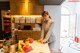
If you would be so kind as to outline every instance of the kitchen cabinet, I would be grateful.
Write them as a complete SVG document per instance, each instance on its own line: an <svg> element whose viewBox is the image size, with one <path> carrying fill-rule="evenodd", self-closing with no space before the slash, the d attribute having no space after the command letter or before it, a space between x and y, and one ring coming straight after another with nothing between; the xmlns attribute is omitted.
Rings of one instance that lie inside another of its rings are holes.
<svg viewBox="0 0 80 53"><path fill-rule="evenodd" d="M41 31L37 31L27 30L17 30L19 31L15 31L15 36L17 33L19 40L23 40L29 38L29 37L35 39L36 40L40 39L41 35Z"/></svg>
<svg viewBox="0 0 80 53"><path fill-rule="evenodd" d="M10 0L10 6L11 14L14 15L41 15L42 11L43 13L44 7L44 6L40 4L38 0L17 0L13 1L15 0Z"/></svg>
<svg viewBox="0 0 80 53"><path fill-rule="evenodd" d="M17 30L19 31L15 31L15 36L17 33L19 40L23 40L28 38L29 37L33 38L32 37L32 31L30 30L26 31L28 30Z"/></svg>
<svg viewBox="0 0 80 53"><path fill-rule="evenodd" d="M13 25L14 29L14 36L17 35L19 35L19 40L22 40L27 38L30 37L36 40L40 39L41 35L41 32L42 28L41 30L42 26L42 16L36 15L38 16L33 16L35 15L31 16L32 15L27 16L28 15L24 16L16 15L18 16L11 16L12 23L14 23L14 27ZM27 21L26 17L27 18L31 18L29 19L30 23L25 22ZM22 19L24 22L22 24L21 21ZM20 22L15 22L18 21ZM13 29L12 30L13 32ZM17 30L16 31L16 29L17 29Z"/></svg>
<svg viewBox="0 0 80 53"><path fill-rule="evenodd" d="M32 34L32 39L33 37L36 41L37 40L41 38L41 31L33 31Z"/></svg>

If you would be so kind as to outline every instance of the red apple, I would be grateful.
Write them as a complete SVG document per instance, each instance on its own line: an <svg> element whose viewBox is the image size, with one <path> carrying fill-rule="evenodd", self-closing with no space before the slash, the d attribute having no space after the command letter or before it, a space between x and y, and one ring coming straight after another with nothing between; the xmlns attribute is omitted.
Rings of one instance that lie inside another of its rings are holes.
<svg viewBox="0 0 80 53"><path fill-rule="evenodd" d="M31 38L25 39L30 42L28 43L33 43L34 40Z"/></svg>
<svg viewBox="0 0 80 53"><path fill-rule="evenodd" d="M24 52L28 52L32 51L32 47L28 45L27 45L23 48Z"/></svg>
<svg viewBox="0 0 80 53"><path fill-rule="evenodd" d="M31 37L29 40L30 43L33 43L33 39Z"/></svg>

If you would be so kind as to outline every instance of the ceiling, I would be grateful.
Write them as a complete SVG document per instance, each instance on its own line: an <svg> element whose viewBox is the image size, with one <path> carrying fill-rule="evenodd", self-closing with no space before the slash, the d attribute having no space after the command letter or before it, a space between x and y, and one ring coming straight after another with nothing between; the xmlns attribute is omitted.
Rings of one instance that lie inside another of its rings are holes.
<svg viewBox="0 0 80 53"><path fill-rule="evenodd" d="M58 5L62 4L64 0L39 0L40 3L46 5ZM8 0L0 0L1 1L10 1Z"/></svg>
<svg viewBox="0 0 80 53"><path fill-rule="evenodd" d="M39 0L41 4L48 5L58 5L62 4L64 0Z"/></svg>

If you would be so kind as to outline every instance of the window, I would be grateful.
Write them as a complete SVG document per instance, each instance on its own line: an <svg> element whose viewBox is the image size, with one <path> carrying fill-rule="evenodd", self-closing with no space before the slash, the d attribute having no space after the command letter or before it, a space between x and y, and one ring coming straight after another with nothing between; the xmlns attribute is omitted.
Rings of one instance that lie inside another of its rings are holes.
<svg viewBox="0 0 80 53"><path fill-rule="evenodd" d="M76 15L71 14L71 13L70 9L64 6L62 6L61 9L61 37L70 37L74 38L76 29L75 30L76 24L75 25L76 22Z"/></svg>
<svg viewBox="0 0 80 53"><path fill-rule="evenodd" d="M73 2L69 2L65 1L61 6L61 27L60 40L60 48L62 53L80 53L80 51L78 51L79 48L75 45L79 45L74 42L76 41L74 41L76 36L78 36L77 33L77 25L76 27L78 20L77 22L78 18L77 20L79 13L79 6L78 7L77 4L79 5L80 4L79 2L79 4L77 3ZM79 29L79 28L78 27L78 29ZM74 50L73 51L73 49L74 49Z"/></svg>
<svg viewBox="0 0 80 53"><path fill-rule="evenodd" d="M70 9L65 6L62 6L61 9L61 27L60 40L60 47L62 50L61 51L65 53L66 49L63 48L65 48L65 44L67 48L71 42L73 42L75 35L75 33L76 29L75 31L76 24L75 26L76 19L76 15L71 14L71 13Z"/></svg>
<svg viewBox="0 0 80 53"><path fill-rule="evenodd" d="M61 37L67 37L69 34L69 28L70 16L71 15L69 10L67 10L69 9L63 6L61 8Z"/></svg>
<svg viewBox="0 0 80 53"><path fill-rule="evenodd" d="M61 8L61 14L64 15L70 15L70 12L68 8L63 6Z"/></svg>

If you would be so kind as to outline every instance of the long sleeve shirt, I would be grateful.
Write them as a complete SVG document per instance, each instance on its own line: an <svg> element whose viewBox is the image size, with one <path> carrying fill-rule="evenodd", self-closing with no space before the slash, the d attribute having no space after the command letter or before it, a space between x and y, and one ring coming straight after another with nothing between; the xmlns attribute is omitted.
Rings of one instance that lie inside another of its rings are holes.
<svg viewBox="0 0 80 53"><path fill-rule="evenodd" d="M52 37L54 36L54 34L52 34L52 30L54 25L54 21L50 19L49 20L43 22L43 24L42 24L42 36L41 37L42 39L45 39L46 41L49 41L50 40L50 41L53 41L53 38ZM53 36L52 35L53 35ZM50 40L51 39L51 40Z"/></svg>

